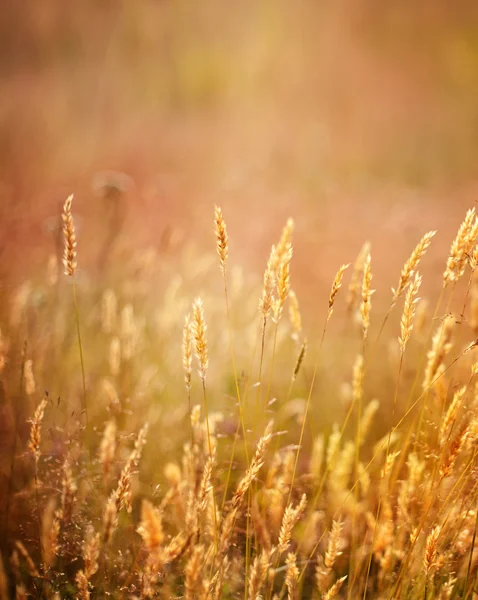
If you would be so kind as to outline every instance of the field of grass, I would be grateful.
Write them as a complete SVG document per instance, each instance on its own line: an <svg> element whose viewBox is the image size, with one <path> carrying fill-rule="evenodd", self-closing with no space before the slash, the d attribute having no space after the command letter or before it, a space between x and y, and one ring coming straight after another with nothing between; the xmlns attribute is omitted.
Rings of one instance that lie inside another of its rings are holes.
<svg viewBox="0 0 478 600"><path fill-rule="evenodd" d="M318 332L303 330L299 300L290 287L294 277L293 249L301 245L289 218L265 262L263 282L234 266L224 214L218 207L211 217L211 254L201 256L191 239L175 262L150 249L133 251L115 236L115 218L107 224L112 232L98 283L87 279L80 269L89 222L83 222L82 244L77 243L73 197L67 198L57 224L58 248L36 276L20 285L2 315L0 356L1 390L2 559L0 566L0 598L323 598L470 599L475 597L478 557L474 549L478 525L476 472L478 424L476 420L478 289L475 273L478 263L478 221L474 209L468 211L444 260L438 295L428 298L422 294L420 269L434 252L434 231L424 232L402 269L383 316L374 312L374 259L368 244L346 265L339 266L328 295L318 299L325 317ZM343 327L333 327L338 311Z"/></svg>

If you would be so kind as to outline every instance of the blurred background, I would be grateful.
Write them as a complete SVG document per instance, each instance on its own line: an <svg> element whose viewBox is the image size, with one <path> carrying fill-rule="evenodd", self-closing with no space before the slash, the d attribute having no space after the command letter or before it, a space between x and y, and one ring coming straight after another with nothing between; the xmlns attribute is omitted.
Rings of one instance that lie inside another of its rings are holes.
<svg viewBox="0 0 478 600"><path fill-rule="evenodd" d="M124 238L133 245L179 244L192 236L201 245L213 248L213 205L221 204L232 236L231 258L261 275L271 245L289 215L296 220L294 286L312 307L320 285L328 288L339 263L354 260L364 240L371 240L374 271L387 296L407 255L427 229L440 230L426 268L442 272L449 245L464 212L478 197L478 3L470 1L406 0L397 4L369 0L336 2L260 0L238 2L166 0L127 2L87 0L73 4L60 1L22 2L3 0L0 16L0 259L2 281L17 280L44 263L52 247L47 238L66 195L74 192L83 268L87 263L87 244L100 239L105 217L105 197L121 195L121 210L115 218Z"/></svg>

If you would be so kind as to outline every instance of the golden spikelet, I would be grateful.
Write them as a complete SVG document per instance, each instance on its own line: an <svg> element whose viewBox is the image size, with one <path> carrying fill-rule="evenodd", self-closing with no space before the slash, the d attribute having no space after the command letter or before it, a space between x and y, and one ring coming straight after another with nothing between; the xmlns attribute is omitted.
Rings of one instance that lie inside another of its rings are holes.
<svg viewBox="0 0 478 600"><path fill-rule="evenodd" d="M299 600L299 585L298 581L299 577L299 570L297 566L297 557L295 553L289 553L286 559L286 583L288 594L288 600Z"/></svg>
<svg viewBox="0 0 478 600"><path fill-rule="evenodd" d="M425 554L423 560L424 569L427 576L434 570L437 564L438 548L437 550L438 541L441 531L442 527L438 525L434 527L428 536L426 541Z"/></svg>
<svg viewBox="0 0 478 600"><path fill-rule="evenodd" d="M116 448L116 424L114 420L111 420L107 422L100 444L99 451L99 460L103 470L103 478L107 477L114 459Z"/></svg>
<svg viewBox="0 0 478 600"><path fill-rule="evenodd" d="M343 584L347 578L347 575L346 575L336 581L330 588L323 596L323 600L330 600L336 596L339 592Z"/></svg>
<svg viewBox="0 0 478 600"><path fill-rule="evenodd" d="M334 520L332 524L331 532L330 532L327 549L324 558L324 564L326 568L330 570L333 568L338 557L342 554L341 549L341 536L343 528L343 522L338 520Z"/></svg>
<svg viewBox="0 0 478 600"><path fill-rule="evenodd" d="M418 301L417 295L422 281L422 279L417 271L413 280L406 293L404 305L404 308L401 319L401 333L399 340L400 349L402 354L405 352L406 345L411 335L413 328L413 323L415 315L415 308Z"/></svg>
<svg viewBox="0 0 478 600"><path fill-rule="evenodd" d="M444 286L446 286L451 282L457 281L463 275L465 268L467 259L471 252L472 247L478 234L478 224L474 208L468 210L463 221L460 226L457 234L451 246L449 255L443 277Z"/></svg>
<svg viewBox="0 0 478 600"><path fill-rule="evenodd" d="M396 290L392 288L393 297L392 304L395 304L408 285L419 263L429 246L433 237L436 233L436 231L430 231L425 234L417 245L408 259L402 269L398 286Z"/></svg>
<svg viewBox="0 0 478 600"><path fill-rule="evenodd" d="M59 551L59 543L60 523L58 517L58 511L56 511L56 502L54 498L50 498L43 514L42 523L42 533L41 537L43 553L43 557L45 568L48 569L52 566Z"/></svg>
<svg viewBox="0 0 478 600"><path fill-rule="evenodd" d="M165 538L162 522L162 514L150 501L143 499L141 511L141 520L137 531L142 538L148 552L155 553L163 543Z"/></svg>
<svg viewBox="0 0 478 600"><path fill-rule="evenodd" d="M294 369L292 379L295 381L301 367L306 354L307 348L307 340L304 340L304 341L301 347Z"/></svg>
<svg viewBox="0 0 478 600"><path fill-rule="evenodd" d="M228 253L228 237L226 225L222 214L222 210L216 206L215 209L215 230L217 241L217 252L219 256L221 267L224 271Z"/></svg>
<svg viewBox="0 0 478 600"><path fill-rule="evenodd" d="M454 323L454 319L452 315L448 315L440 325L432 340L432 345L430 350L427 355L428 360L425 370L423 385L423 389L427 390L431 387L435 380L446 356L449 352L451 348L451 337Z"/></svg>
<svg viewBox="0 0 478 600"><path fill-rule="evenodd" d="M48 399L46 395L36 408L31 424L30 436L28 446L29 449L33 455L37 464L40 457L41 431L41 424L43 420L44 416L44 412L47 405Z"/></svg>
<svg viewBox="0 0 478 600"><path fill-rule="evenodd" d="M40 574L33 561L28 551L22 542L17 540L15 543L16 548L21 555L25 561L27 566L28 572L31 577L40 578Z"/></svg>
<svg viewBox="0 0 478 600"><path fill-rule="evenodd" d="M277 276L277 294L273 301L272 307L273 309L273 319L275 323L278 323L281 317L283 311L283 307L288 296L290 285L290 264L293 252L291 244L287 244L283 258L279 266Z"/></svg>
<svg viewBox="0 0 478 600"><path fill-rule="evenodd" d="M30 359L26 359L24 365L24 378L25 392L27 396L34 396L36 389L35 380L33 372L33 361Z"/></svg>
<svg viewBox="0 0 478 600"><path fill-rule="evenodd" d="M62 217L63 221L64 249L63 262L65 275L73 276L76 270L77 266L76 238L72 212L73 195L70 195L66 200L64 204Z"/></svg>
<svg viewBox="0 0 478 600"><path fill-rule="evenodd" d="M366 258L370 252L370 243L366 242L361 249L357 258L354 264L353 270L348 290L347 301L347 307L349 312L353 311L357 305L358 300L361 288L361 279Z"/></svg>
<svg viewBox="0 0 478 600"><path fill-rule="evenodd" d="M293 219L289 218L286 223L281 233L281 236L279 242L276 247L275 258L276 256L276 265L275 267L277 271L286 258L290 247L292 243L292 236L295 224Z"/></svg>
<svg viewBox="0 0 478 600"><path fill-rule="evenodd" d="M263 549L260 555L256 556L252 565L249 578L249 584L248 597L252 600L258 600L261 589L265 581L269 567L270 556L269 552Z"/></svg>
<svg viewBox="0 0 478 600"><path fill-rule="evenodd" d="M371 301L371 297L374 292L371 288L372 273L371 272L371 256L370 253L365 257L361 296L362 299L360 308L360 312L362 317L363 329L363 337L366 339L370 323Z"/></svg>
<svg viewBox="0 0 478 600"><path fill-rule="evenodd" d="M197 298L193 304L193 320L192 325L195 344L195 351L199 364L199 370L201 378L205 381L208 365L207 344L206 335L207 327L205 322L203 304L201 299Z"/></svg>
<svg viewBox="0 0 478 600"><path fill-rule="evenodd" d="M302 322L298 299L295 292L291 288L288 295L289 303L289 318L291 326L292 334L292 338L298 342L302 329Z"/></svg>
<svg viewBox="0 0 478 600"><path fill-rule="evenodd" d="M331 317L333 312L333 308L335 301L335 299L342 284L343 277L346 270L350 265L350 264L343 264L338 270L336 274L334 279L329 297L328 307L328 311L327 322Z"/></svg>
<svg viewBox="0 0 478 600"><path fill-rule="evenodd" d="M463 386L454 392L453 398L445 414L441 424L439 434L439 443L442 448L446 442L452 427L456 421L458 412L463 402L466 392L466 386Z"/></svg>
<svg viewBox="0 0 478 600"><path fill-rule="evenodd" d="M63 466L61 502L60 514L63 522L69 523L72 515L74 503L76 499L77 486L75 482L70 464L68 460L65 460Z"/></svg>
<svg viewBox="0 0 478 600"><path fill-rule="evenodd" d="M201 576L202 564L206 547L200 544L193 547L193 548L185 569L185 600L194 600L196 597L198 583Z"/></svg>
<svg viewBox="0 0 478 600"><path fill-rule="evenodd" d="M274 289L276 281L276 271L277 255L275 246L273 244L264 274L262 295L259 304L259 308L263 314L264 320L268 318L274 299Z"/></svg>
<svg viewBox="0 0 478 600"><path fill-rule="evenodd" d="M115 331L117 316L117 298L115 293L112 289L108 289L102 294L101 311L101 323L103 332L109 334Z"/></svg>
<svg viewBox="0 0 478 600"><path fill-rule="evenodd" d="M279 555L286 551L291 540L292 534L292 530L299 520L305 509L307 504L307 499L304 493L300 502L294 509L292 502L285 509L280 531L279 535L277 551Z"/></svg>
<svg viewBox="0 0 478 600"><path fill-rule="evenodd" d="M90 580L95 573L97 572L99 567L98 562L100 546L100 537L99 533L94 534L90 532L83 546L83 552L84 568L75 575L79 593L80 600L89 600L90 596Z"/></svg>

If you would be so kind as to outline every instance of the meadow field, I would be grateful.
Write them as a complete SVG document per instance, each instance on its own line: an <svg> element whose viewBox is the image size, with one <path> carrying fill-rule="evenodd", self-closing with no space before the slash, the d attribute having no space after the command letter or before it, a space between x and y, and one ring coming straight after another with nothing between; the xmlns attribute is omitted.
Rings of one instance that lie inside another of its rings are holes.
<svg viewBox="0 0 478 600"><path fill-rule="evenodd" d="M6 0L0 18L0 323L0 599L147 598L224 599L471 600L478 597L478 509L478 233L476 164L478 160L478 10L472 2L405 2L399 7L378 6L370 0L332 4L262 0L242 3L152 0L130 3L84 1L73 8L55 0L23 4Z"/></svg>

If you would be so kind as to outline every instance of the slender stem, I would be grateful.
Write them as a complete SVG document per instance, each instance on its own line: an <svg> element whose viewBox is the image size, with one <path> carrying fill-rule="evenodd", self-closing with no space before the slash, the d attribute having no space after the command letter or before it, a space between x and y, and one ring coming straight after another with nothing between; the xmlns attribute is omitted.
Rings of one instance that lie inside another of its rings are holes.
<svg viewBox="0 0 478 600"><path fill-rule="evenodd" d="M213 457L213 453L212 449L210 432L209 421L209 414L207 397L205 379L206 378L202 377L203 396L204 402L207 434L208 448L209 454L212 463ZM214 493L213 473L211 476L211 481L213 501L214 518L215 528L215 537L216 551L218 547L218 531L217 514L215 492ZM213 471L213 464L210 465Z"/></svg>
<svg viewBox="0 0 478 600"><path fill-rule="evenodd" d="M90 464L90 466L92 461L91 448L90 432L87 405L87 397L86 384L84 360L83 349L80 328L79 312L78 305L76 287L76 283L73 274L72 276L72 284L74 304L74 308L77 332L78 343L79 349L81 368L83 391L83 410L85 414L86 432L86 439L88 448Z"/></svg>

